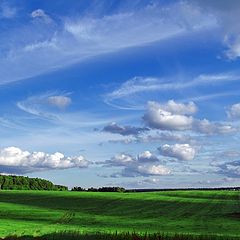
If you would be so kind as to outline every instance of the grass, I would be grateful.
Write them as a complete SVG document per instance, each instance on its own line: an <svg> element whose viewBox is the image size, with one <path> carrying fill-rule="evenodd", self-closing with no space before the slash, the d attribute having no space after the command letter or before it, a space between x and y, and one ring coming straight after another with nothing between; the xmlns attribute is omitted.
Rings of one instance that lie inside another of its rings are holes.
<svg viewBox="0 0 240 240"><path fill-rule="evenodd" d="M181 235L177 234L173 235L159 234L160 233L148 234L126 233L99 233L91 234L87 233L83 234L78 232L61 232L57 233L47 234L46 235L34 237L32 236L11 236L1 239L2 240L236 240L240 238L232 237L215 236L193 235Z"/></svg>
<svg viewBox="0 0 240 240"><path fill-rule="evenodd" d="M115 193L81 192L58 192L36 191L0 191L0 238L11 235L24 236L22 235L37 236L48 236L48 239L57 232L77 232L79 236L82 234L101 233L108 234L117 232L134 232L143 236L144 233L152 234L157 232L172 235L188 234L197 236L202 235L237 237L236 239L240 239L240 192L236 191L180 191L158 192L136 193Z"/></svg>

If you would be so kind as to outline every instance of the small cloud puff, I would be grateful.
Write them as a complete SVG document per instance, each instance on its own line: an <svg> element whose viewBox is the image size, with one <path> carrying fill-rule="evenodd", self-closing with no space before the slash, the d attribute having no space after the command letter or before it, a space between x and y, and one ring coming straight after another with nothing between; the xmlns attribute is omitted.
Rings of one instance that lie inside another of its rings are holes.
<svg viewBox="0 0 240 240"><path fill-rule="evenodd" d="M237 104L234 104L230 107L229 108L227 111L227 115L230 119L234 120L238 120L239 119L240 121L240 103L235 103Z"/></svg>
<svg viewBox="0 0 240 240"><path fill-rule="evenodd" d="M42 19L47 23L53 22L52 21L52 19L47 15L43 9L37 9L33 11L32 10L31 17L33 18L37 18L35 19L39 18Z"/></svg>
<svg viewBox="0 0 240 240"><path fill-rule="evenodd" d="M62 109L70 105L72 102L71 98L66 96L51 96L47 98L48 103L53 106L55 106L61 109Z"/></svg>
<svg viewBox="0 0 240 240"><path fill-rule="evenodd" d="M194 159L196 152L196 151L193 147L188 144L178 144L170 145L166 144L162 146L159 149L160 154L164 156L176 158L179 160L182 160L189 161Z"/></svg>

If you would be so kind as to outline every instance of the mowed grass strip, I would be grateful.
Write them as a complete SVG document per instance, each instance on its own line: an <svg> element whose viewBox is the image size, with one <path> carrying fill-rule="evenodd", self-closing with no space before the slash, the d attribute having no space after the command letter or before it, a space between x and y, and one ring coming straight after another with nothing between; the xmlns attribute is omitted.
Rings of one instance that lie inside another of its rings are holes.
<svg viewBox="0 0 240 240"><path fill-rule="evenodd" d="M205 235L240 236L240 192L236 191L178 191L135 193L111 193L89 192L59 192L37 191L0 191L0 236L3 237L9 235L30 235L37 236L60 231L73 231L94 233L95 232L129 232L146 233L162 232L170 234L182 234Z"/></svg>

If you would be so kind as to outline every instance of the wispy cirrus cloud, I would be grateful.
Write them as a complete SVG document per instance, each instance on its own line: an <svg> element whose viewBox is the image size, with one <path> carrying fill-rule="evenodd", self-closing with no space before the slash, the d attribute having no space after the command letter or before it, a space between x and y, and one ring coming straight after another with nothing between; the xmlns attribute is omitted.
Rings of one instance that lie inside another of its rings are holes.
<svg viewBox="0 0 240 240"><path fill-rule="evenodd" d="M147 4L135 9L121 9L115 13L107 14L88 14L84 13L79 16L72 16L66 17L56 16L52 17L51 14L47 14L44 9L36 9L29 14L29 20L20 30L26 37L20 41L16 36L19 29L10 30L5 33L6 38L2 39L0 50L4 50L4 55L0 56L0 63L2 67L0 73L1 84L31 77L73 64L74 63L83 61L89 58L103 54L119 51L123 49L145 45L171 38L187 33L215 27L216 23L214 17L201 13L190 4L182 2L171 3L171 7L164 7L158 4ZM8 39L11 38L13 44L9 44Z"/></svg>
<svg viewBox="0 0 240 240"><path fill-rule="evenodd" d="M47 92L48 93L41 94L34 96L29 97L26 99L22 101L17 102L17 107L25 112L39 117L44 118L51 120L58 119L58 115L48 108L53 107L55 107L61 110L62 110L70 105L72 101L69 95L69 93Z"/></svg>
<svg viewBox="0 0 240 240"><path fill-rule="evenodd" d="M143 110L145 102L148 98L153 98L155 92L156 98L160 98L159 97L158 93L162 93L168 91L171 95L180 91L185 91L189 95L189 91L196 88L201 87L211 86L213 93L206 95L206 93L202 94L197 97L196 96L190 97L190 96L184 98L187 99L198 101L222 97L230 95L235 95L239 94L239 91L232 91L217 93L215 91L215 87L224 84L234 83L235 82L240 81L240 74L237 72L222 72L224 73L208 74L201 74L191 78L189 76L183 77L179 77L177 76L164 78L150 77L135 77L124 82L117 88L111 92L104 95L104 102L109 105L120 109L139 110ZM170 100L168 103L168 108L165 103L163 110L167 110L174 107L174 101ZM192 106L192 111L197 111L197 109L193 110L194 106Z"/></svg>

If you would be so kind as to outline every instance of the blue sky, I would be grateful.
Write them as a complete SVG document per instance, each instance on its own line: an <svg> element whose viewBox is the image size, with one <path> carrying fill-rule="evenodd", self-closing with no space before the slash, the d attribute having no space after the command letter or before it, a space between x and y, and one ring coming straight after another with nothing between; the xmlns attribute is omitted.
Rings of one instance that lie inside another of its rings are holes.
<svg viewBox="0 0 240 240"><path fill-rule="evenodd" d="M131 188L211 187L240 185L240 153L239 148L240 124L240 29L238 25L240 13L240 1L136 1L56 1L0 1L0 170L3 174L16 174L45 178L70 187L77 185L82 187L116 185Z"/></svg>

